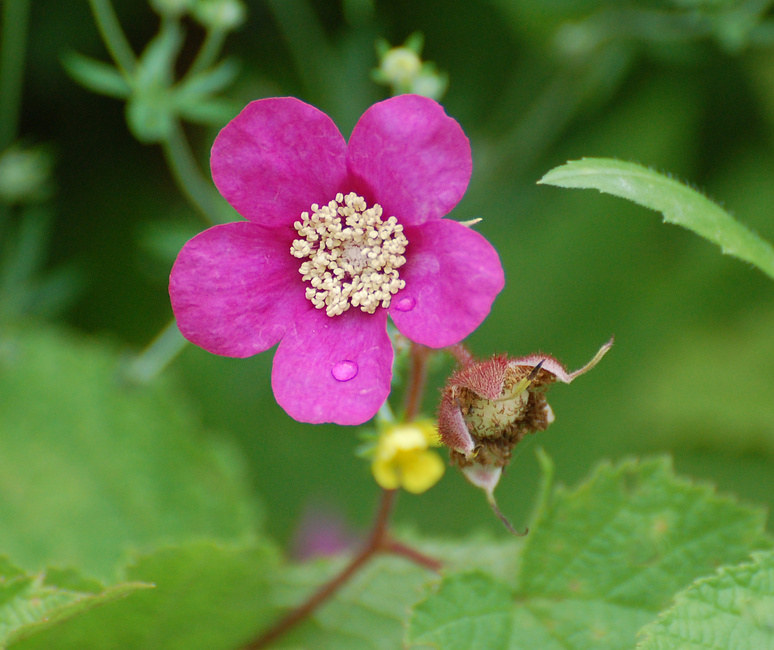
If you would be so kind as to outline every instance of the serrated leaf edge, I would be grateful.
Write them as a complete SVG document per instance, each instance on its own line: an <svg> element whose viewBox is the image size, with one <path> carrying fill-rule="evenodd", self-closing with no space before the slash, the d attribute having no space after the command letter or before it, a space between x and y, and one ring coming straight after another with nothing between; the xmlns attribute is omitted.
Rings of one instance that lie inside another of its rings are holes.
<svg viewBox="0 0 774 650"><path fill-rule="evenodd" d="M710 482L680 476L675 472L673 460L669 454L642 458L632 457L625 458L615 463L607 459L596 464L587 477L574 487L570 488L561 484L556 485L550 499L546 503L545 509L535 521L533 532L539 530L540 522L550 518L553 510L564 502L579 498L594 488L596 482L602 480L620 481L627 473L640 473L649 469L653 471L661 470L672 483L675 489L681 492L692 492L699 498L703 499L710 506L720 506L733 507L756 520L760 541L765 540L771 545L772 541L765 533L766 511L760 507L744 503L734 496L719 494L715 485ZM534 538L528 535L520 554L519 568L524 557L528 553ZM523 593L522 575L520 569L516 579L516 594Z"/></svg>
<svg viewBox="0 0 774 650"><path fill-rule="evenodd" d="M770 556L774 561L774 549L763 551L755 551L751 553L749 560L737 564L720 566L714 573L696 579L689 585L674 595L672 604L660 612L655 619L639 630L637 634L638 640L635 650L641 650L647 642L651 640L654 629L666 619L673 615L676 610L689 600L691 594L702 587L715 581L725 576L755 568L760 562L760 558Z"/></svg>
<svg viewBox="0 0 774 650"><path fill-rule="evenodd" d="M118 583L104 588L102 592L96 593L82 592L43 585L43 573L34 580L38 581L41 589L48 591L52 594L71 595L75 598L71 602L53 607L45 613L45 617L40 620L22 624L9 633L3 648L28 638L51 627L92 610L100 606L126 597L139 590L154 589L155 585L151 583L134 581Z"/></svg>

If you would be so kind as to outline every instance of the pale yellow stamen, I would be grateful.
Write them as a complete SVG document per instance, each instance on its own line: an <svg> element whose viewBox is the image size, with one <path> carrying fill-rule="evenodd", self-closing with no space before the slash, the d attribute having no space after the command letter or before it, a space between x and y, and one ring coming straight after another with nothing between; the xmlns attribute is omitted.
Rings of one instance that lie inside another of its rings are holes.
<svg viewBox="0 0 774 650"><path fill-rule="evenodd" d="M382 208L378 203L369 208L363 198L354 193L346 195L339 193L334 200L321 207L316 204L311 205L311 214L304 211L294 226L300 237L292 242L291 255L304 260L299 269L302 279L309 282L305 295L318 309L325 308L328 316L340 315L352 306L373 314L378 307L388 308L393 295L405 287L405 281L400 279L398 269L406 263L404 255L408 241L403 233L403 227L393 215L382 222Z"/></svg>

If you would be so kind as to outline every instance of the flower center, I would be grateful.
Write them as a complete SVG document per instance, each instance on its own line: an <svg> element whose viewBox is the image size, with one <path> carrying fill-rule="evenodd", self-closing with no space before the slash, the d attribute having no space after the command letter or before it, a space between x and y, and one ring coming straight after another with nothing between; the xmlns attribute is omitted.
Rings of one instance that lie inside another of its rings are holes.
<svg viewBox="0 0 774 650"><path fill-rule="evenodd" d="M404 255L408 241L403 233L403 227L393 215L382 222L383 209L378 203L369 208L363 198L354 193L339 194L325 206L311 205L311 212L302 212L300 221L293 223L299 237L293 241L290 252L293 256L304 260L299 269L303 280L311 283L304 294L317 309L325 308L328 316L339 315L354 305L367 313L374 313L379 306L386 308L390 306L392 296L405 287L405 281L400 279L398 269L406 263Z"/></svg>

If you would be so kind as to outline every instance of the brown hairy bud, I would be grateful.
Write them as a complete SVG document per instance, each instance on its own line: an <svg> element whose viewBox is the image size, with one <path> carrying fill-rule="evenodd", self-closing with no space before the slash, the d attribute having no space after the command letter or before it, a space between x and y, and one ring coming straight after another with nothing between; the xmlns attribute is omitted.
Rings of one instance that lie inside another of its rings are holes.
<svg viewBox="0 0 774 650"><path fill-rule="evenodd" d="M438 410L438 427L442 442L450 448L450 461L459 467L473 484L485 490L490 503L504 523L513 530L499 511L493 499L493 493L503 469L508 463L514 448L526 434L545 430L554 419L553 411L546 400L545 393L549 386L557 381L569 383L595 366L614 343L611 338L584 367L570 373L554 358L548 355L536 354L513 359L501 354L485 361L474 360L470 355L458 355L463 366L449 378L443 391Z"/></svg>

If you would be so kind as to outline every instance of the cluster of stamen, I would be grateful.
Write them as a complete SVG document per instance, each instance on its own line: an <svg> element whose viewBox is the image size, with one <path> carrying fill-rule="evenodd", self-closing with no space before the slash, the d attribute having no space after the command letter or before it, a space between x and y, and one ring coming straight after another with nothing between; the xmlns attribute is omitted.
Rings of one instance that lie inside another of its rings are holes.
<svg viewBox="0 0 774 650"><path fill-rule="evenodd" d="M406 263L404 255L408 241L403 233L403 227L393 215L382 222L382 206L375 204L369 208L363 198L354 193L339 194L325 206L313 204L310 212L303 212L300 220L293 224L300 238L294 240L291 247L291 255L304 260L299 269L303 280L311 282L304 295L319 309L325 308L328 316L340 315L352 306L373 314L378 307L388 308L393 295L405 287L405 281L400 279L398 269Z"/></svg>

